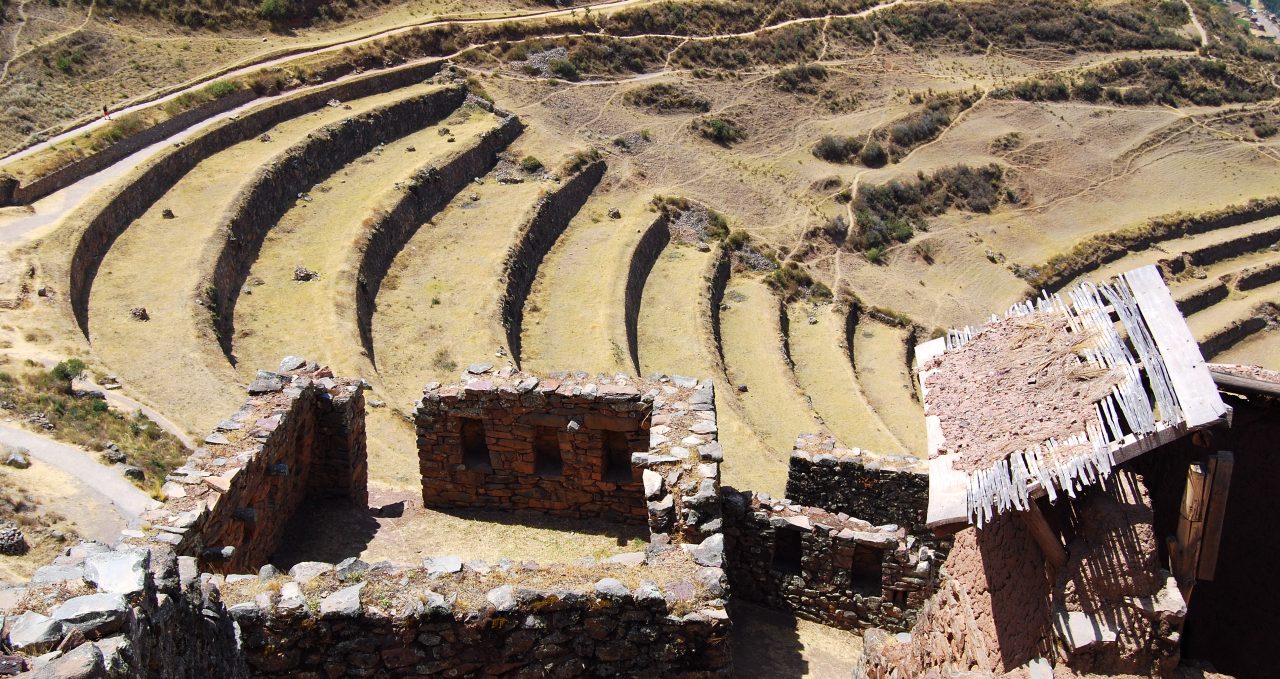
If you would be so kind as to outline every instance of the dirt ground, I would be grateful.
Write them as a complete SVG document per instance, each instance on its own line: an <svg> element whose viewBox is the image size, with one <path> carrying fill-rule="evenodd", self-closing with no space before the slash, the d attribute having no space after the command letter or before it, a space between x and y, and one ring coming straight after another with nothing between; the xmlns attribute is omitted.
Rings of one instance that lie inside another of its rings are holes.
<svg viewBox="0 0 1280 679"><path fill-rule="evenodd" d="M905 329L889 326L864 316L855 328L854 341L854 363L858 381L871 405L891 431L910 453L922 458L927 454L924 431L923 408L914 396L913 383L914 378L906 364L908 333Z"/></svg>
<svg viewBox="0 0 1280 679"><path fill-rule="evenodd" d="M734 626L731 637L735 676L743 679L768 677L772 679L848 679L862 651L862 638L857 634L828 627L746 602L734 601L732 615Z"/></svg>

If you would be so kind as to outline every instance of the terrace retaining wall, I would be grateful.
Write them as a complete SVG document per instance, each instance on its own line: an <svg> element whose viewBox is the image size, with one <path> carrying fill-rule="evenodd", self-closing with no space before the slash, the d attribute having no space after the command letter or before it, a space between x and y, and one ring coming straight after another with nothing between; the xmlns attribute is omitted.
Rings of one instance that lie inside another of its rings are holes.
<svg viewBox="0 0 1280 679"><path fill-rule="evenodd" d="M897 524L914 533L928 534L925 524L928 502L928 467L915 457L872 453L867 451L838 448L832 438L819 435L800 435L790 458L785 498L800 505L821 508L834 513L843 513L877 524Z"/></svg>
<svg viewBox="0 0 1280 679"><path fill-rule="evenodd" d="M280 219L298 200L298 195L378 145L401 137L442 119L462 104L466 91L458 86L405 99L329 125L313 133L260 168L236 198L221 219L223 240L211 242L205 249L216 251L216 261L200 288L206 295L216 337L225 355L234 361L232 350L235 306L241 289L267 235ZM207 261L215 259L214 252L208 252Z"/></svg>
<svg viewBox="0 0 1280 679"><path fill-rule="evenodd" d="M638 349L638 319L646 281L661 254L670 242L669 218L663 210L647 229L633 251L629 267L624 299L624 313L628 347L633 366L637 374L641 372Z"/></svg>
<svg viewBox="0 0 1280 679"><path fill-rule="evenodd" d="M425 168L415 174L394 206L380 214L380 218L363 234L357 250L359 261L352 269L356 271L355 290L357 326L363 348L373 361L372 319L380 286L395 258L425 221L441 209L473 179L486 173L496 163L497 154L521 134L524 126L516 117L507 115L497 128L485 132L476 145L456 155L442 166Z"/></svg>
<svg viewBox="0 0 1280 679"><path fill-rule="evenodd" d="M566 182L561 188L539 200L532 216L524 226L516 242L508 251L503 270L503 293L499 301L500 317L506 332L510 354L517 367L520 363L521 333L524 306L541 262L595 189L608 167L603 161L595 161Z"/></svg>
<svg viewBox="0 0 1280 679"><path fill-rule="evenodd" d="M65 263L72 314L83 334L88 338L88 303L91 287L101 262L117 237L201 161L244 140L260 135L279 123L318 109L332 99L347 100L360 98L420 82L438 73L441 63L434 62L353 79L280 100L248 112L238 118L220 123L153 160L103 206L90 213L79 213L86 223L76 237L71 262Z"/></svg>

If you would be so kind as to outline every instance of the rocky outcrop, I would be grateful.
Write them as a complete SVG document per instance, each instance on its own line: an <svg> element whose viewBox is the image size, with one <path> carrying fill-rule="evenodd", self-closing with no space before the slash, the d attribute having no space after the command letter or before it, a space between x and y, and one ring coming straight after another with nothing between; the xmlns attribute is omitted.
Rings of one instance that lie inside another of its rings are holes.
<svg viewBox="0 0 1280 679"><path fill-rule="evenodd" d="M629 352L633 367L638 375L641 371L638 349L638 321L646 281L657 261L671 240L668 215L662 210L657 217L648 227L633 251L629 265L624 300L625 326Z"/></svg>
<svg viewBox="0 0 1280 679"><path fill-rule="evenodd" d="M212 270L204 276L195 295L204 294L217 340L225 355L234 362L232 351L235 306L242 287L268 233L306 190L380 144L396 139L441 119L462 104L466 91L458 86L404 99L324 127L276 157L253 175L220 220L222 239L210 243L205 261L215 261Z"/></svg>
<svg viewBox="0 0 1280 679"><path fill-rule="evenodd" d="M530 219L524 225L516 242L508 251L503 268L502 285L504 291L499 301L499 314L506 333L511 357L518 367L520 360L521 336L524 306L542 261L573 218L585 203L603 176L607 166L603 161L595 161L568 180L561 188L539 200Z"/></svg>
<svg viewBox="0 0 1280 679"><path fill-rule="evenodd" d="M516 117L497 112L505 116L498 127L483 134L477 144L452 158L441 166L424 168L415 174L396 203L380 213L378 217L362 234L357 249L358 262L351 269L357 272L353 282L356 302L356 322L362 346L370 359L376 363L372 335L372 320L380 287L395 258L422 225L444 206L473 179L485 174L496 162L498 153L509 145L523 131L523 124Z"/></svg>

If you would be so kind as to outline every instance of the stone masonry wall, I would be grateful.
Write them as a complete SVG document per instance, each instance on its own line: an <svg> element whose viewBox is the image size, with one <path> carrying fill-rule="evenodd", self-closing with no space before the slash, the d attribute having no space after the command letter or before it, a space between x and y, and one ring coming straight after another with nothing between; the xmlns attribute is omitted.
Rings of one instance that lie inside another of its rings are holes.
<svg viewBox="0 0 1280 679"><path fill-rule="evenodd" d="M818 435L800 435L791 456L786 489L786 498L800 505L822 508L835 513L844 513L877 524L898 524L914 534L924 535L928 533L925 523L928 501L928 471L926 465L914 457L882 454L839 447L833 437Z"/></svg>
<svg viewBox="0 0 1280 679"><path fill-rule="evenodd" d="M235 144L259 135L279 123L318 109L332 99L347 100L359 98L420 82L435 75L440 70L440 62L433 62L387 71L349 80L271 102L236 118L218 123L174 149L161 153L102 206L92 205L69 218L74 249L70 261L57 262L53 268L63 273L68 281L71 311L83 334L88 336L87 313L90 290L100 264L117 237L180 179L206 158Z"/></svg>
<svg viewBox="0 0 1280 679"><path fill-rule="evenodd" d="M518 137L524 126L515 116L506 114L498 128L485 132L476 145L456 155L440 167L429 167L415 174L397 203L386 211L362 236L358 252L359 262L351 268L355 273L356 320L362 346L370 358L374 358L372 335L372 318L381 284L395 258L424 222L441 209L473 179L486 173L496 162L498 153Z"/></svg>
<svg viewBox="0 0 1280 679"><path fill-rule="evenodd" d="M542 260L594 190L605 173L606 165L602 160L589 165L554 192L540 199L532 216L522 229L517 241L509 250L504 264L503 281L504 291L499 303L500 316L507 335L508 345L512 358L519 366L523 309Z"/></svg>
<svg viewBox="0 0 1280 679"><path fill-rule="evenodd" d="M490 366L473 366L467 382L455 386L428 385L416 413L420 469L422 476L424 506L443 508L479 508L525 510L578 518L604 518L623 522L646 523L647 515L640 477L630 466L630 453L648 451L651 403L642 401L639 389L630 383L587 384L584 375L573 381L564 374L544 379L522 374L489 375ZM611 435L625 438L625 468L615 466L611 476L605 440ZM468 459L464 427L475 427L487 450ZM535 449L539 435L554 452L543 457L549 463L558 455L560 465L540 464Z"/></svg>
<svg viewBox="0 0 1280 679"><path fill-rule="evenodd" d="M645 283L658 259L671 240L666 211L662 211L646 230L633 251L629 265L624 298L624 316L629 355L637 374L641 373L638 349L638 321Z"/></svg>
<svg viewBox="0 0 1280 679"><path fill-rule="evenodd" d="M265 563L281 541L286 524L305 497L346 497L359 506L367 505L367 454L365 449L363 388L361 381L335 380L327 369L300 365L288 374L261 373L250 388L251 398L235 415L221 423L184 465L170 474L163 488L167 499L160 508L146 512L140 517L154 529L148 534L138 530L125 531L125 543L139 545L160 543L172 546L179 554L199 557L202 569L220 572L252 572Z"/></svg>
<svg viewBox="0 0 1280 679"><path fill-rule="evenodd" d="M215 261L211 271L205 274L200 290L212 291L206 301L213 316L215 335L225 354L230 358L234 323L234 309L241 289L269 231L296 202L299 194L380 144L396 139L444 118L464 101L466 91L460 87L451 87L401 100L329 125L311 134L258 169L221 218L223 239L215 239L207 245L205 261Z"/></svg>
<svg viewBox="0 0 1280 679"><path fill-rule="evenodd" d="M834 627L859 630L876 627L894 631L908 631L914 623L916 612L937 587L937 568L944 556L897 525L874 526L866 521L748 492L726 491L724 499L726 570L733 595Z"/></svg>

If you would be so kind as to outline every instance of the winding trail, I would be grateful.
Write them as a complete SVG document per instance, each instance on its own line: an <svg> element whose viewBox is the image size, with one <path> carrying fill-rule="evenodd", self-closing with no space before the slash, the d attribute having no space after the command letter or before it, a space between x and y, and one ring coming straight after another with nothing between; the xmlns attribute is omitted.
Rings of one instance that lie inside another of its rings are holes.
<svg viewBox="0 0 1280 679"><path fill-rule="evenodd" d="M1189 0L1182 0L1188 11L1194 26L1200 37L1200 41L1201 47L1208 47L1209 41L1208 33L1203 26Z"/></svg>
<svg viewBox="0 0 1280 679"><path fill-rule="evenodd" d="M92 513L104 509L117 514L124 524L158 503L123 477L119 472L95 461L83 450L10 425L0 424L0 443L25 448L34 459L71 475L81 485L83 494L97 502L100 507L83 507L84 512ZM113 543L115 535L104 535L92 537L104 537Z"/></svg>
<svg viewBox="0 0 1280 679"><path fill-rule="evenodd" d="M7 79L12 63L22 57L45 45L75 34L84 29L92 19L96 5L96 0L92 0L88 8L85 19L75 28L47 37L24 50L19 51L19 43L22 30L28 21L25 11L26 6L30 2L23 2L18 5L18 11L21 18L21 23L13 38L13 55L7 59L0 70L0 83Z"/></svg>

